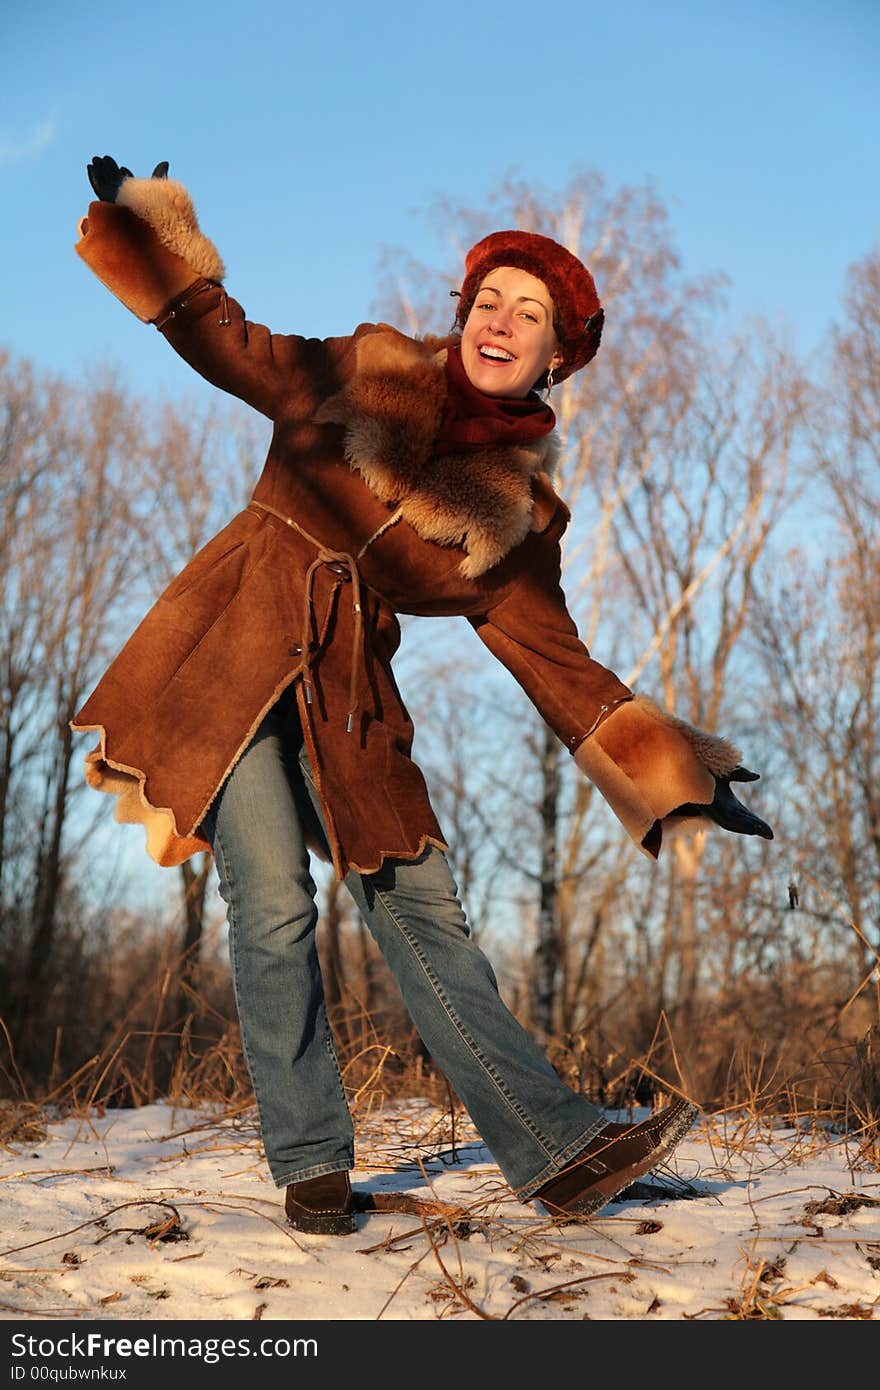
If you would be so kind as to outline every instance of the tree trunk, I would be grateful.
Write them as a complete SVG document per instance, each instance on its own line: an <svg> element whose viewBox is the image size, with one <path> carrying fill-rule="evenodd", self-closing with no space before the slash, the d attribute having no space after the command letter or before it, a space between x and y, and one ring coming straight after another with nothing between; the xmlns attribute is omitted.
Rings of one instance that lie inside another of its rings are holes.
<svg viewBox="0 0 880 1390"><path fill-rule="evenodd" d="M14 748L14 733L11 727L11 719L7 719L7 725L2 734L2 756L0 770L0 910L5 904L5 882L7 875L4 871L6 867L6 831L8 798L14 764L13 752Z"/></svg>
<svg viewBox="0 0 880 1390"><path fill-rule="evenodd" d="M30 1009L35 1003L51 952L56 924L57 907L61 878L61 847L67 808L72 747L72 735L67 718L61 718L58 725L58 753L56 777L48 838L40 860L40 871L35 893L34 928L31 940L25 985L26 1009Z"/></svg>
<svg viewBox="0 0 880 1390"><path fill-rule="evenodd" d="M701 832L692 838L673 841L679 888L678 919L678 940L679 974L676 1001L677 1011L684 1022L691 1022L696 995L698 970L697 949L697 923L696 900L697 880L705 832Z"/></svg>
<svg viewBox="0 0 880 1390"><path fill-rule="evenodd" d="M358 915L358 935L361 981L360 991L364 1018L361 1026L365 1038L375 1007L376 998L374 965L371 953L372 938L366 925L362 918Z"/></svg>
<svg viewBox="0 0 880 1390"><path fill-rule="evenodd" d="M181 947L180 966L175 1010L177 1019L181 1020L194 1012L192 1000L195 991L204 921L204 910L207 884L213 862L209 854L203 852L198 868L194 867L193 860L187 860L180 866L183 888L184 925Z"/></svg>
<svg viewBox="0 0 880 1390"><path fill-rule="evenodd" d="M697 890L700 867L705 847L706 832L702 829L695 836L673 840L673 844L678 880L678 954L679 966L675 1018L680 1030L678 1055L686 1088L691 1091L694 1077L688 1060L694 1055L695 1041L694 1033L698 983L697 916Z"/></svg>
<svg viewBox="0 0 880 1390"><path fill-rule="evenodd" d="M559 745L555 735L549 727L544 728L541 764L543 794L540 811L541 837L540 896L532 1007L533 1026L545 1040L553 1034L559 973L558 852L558 813L560 788Z"/></svg>

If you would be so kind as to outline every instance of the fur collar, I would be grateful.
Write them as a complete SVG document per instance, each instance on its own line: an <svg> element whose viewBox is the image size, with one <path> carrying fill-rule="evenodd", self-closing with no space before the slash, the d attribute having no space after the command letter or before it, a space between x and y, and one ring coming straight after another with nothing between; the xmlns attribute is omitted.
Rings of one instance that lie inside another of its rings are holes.
<svg viewBox="0 0 880 1390"><path fill-rule="evenodd" d="M445 357L452 338L412 339L385 324L355 340L355 370L344 388L324 403L315 416L316 422L342 425L345 430L344 453L351 467L359 472L374 495L400 512L421 538L444 546L462 545L466 553L459 570L469 580L484 574L524 539L535 521L532 480L554 466L558 447L554 432L533 443L515 446L484 445L466 452L431 457L431 449L442 418L446 395ZM551 492L546 481L542 493Z"/></svg>

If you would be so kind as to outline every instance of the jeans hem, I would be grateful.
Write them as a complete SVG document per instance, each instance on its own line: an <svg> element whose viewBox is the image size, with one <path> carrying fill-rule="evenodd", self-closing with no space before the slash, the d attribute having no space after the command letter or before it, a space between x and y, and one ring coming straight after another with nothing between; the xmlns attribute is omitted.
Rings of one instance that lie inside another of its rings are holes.
<svg viewBox="0 0 880 1390"><path fill-rule="evenodd" d="M528 1182L514 1189L516 1195L520 1201L528 1201L540 1187L564 1170L570 1162L608 1123L607 1118L602 1114L595 1123L589 1127L560 1154L555 1157L537 1176Z"/></svg>
<svg viewBox="0 0 880 1390"><path fill-rule="evenodd" d="M285 1188L295 1182L339 1172L349 1172L353 1170L354 1163L341 1163L337 1160L310 1166L309 1168L284 1174L283 1176L272 1175L275 1186L280 1189Z"/></svg>

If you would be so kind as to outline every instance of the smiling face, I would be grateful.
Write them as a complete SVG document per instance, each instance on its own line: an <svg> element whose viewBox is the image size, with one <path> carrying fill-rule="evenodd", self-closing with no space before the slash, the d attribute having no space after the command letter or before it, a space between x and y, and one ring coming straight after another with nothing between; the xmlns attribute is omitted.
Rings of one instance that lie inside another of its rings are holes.
<svg viewBox="0 0 880 1390"><path fill-rule="evenodd" d="M461 345L462 362L471 384L488 396L525 397L548 367L559 365L562 359L553 324L553 302L543 281L522 269L501 266L492 270L484 277L462 332Z"/></svg>

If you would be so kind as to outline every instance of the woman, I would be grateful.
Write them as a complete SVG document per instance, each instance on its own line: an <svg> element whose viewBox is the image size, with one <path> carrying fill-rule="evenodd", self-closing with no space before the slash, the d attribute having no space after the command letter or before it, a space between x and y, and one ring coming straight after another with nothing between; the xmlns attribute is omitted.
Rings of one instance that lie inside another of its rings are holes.
<svg viewBox="0 0 880 1390"><path fill-rule="evenodd" d="M732 745L666 716L587 655L560 590L560 540L570 516L546 477L554 456L553 412L537 392L587 365L599 346L604 314L589 270L554 240L521 231L495 232L468 253L454 334L416 341L383 324L361 324L351 336L322 340L271 334L225 295L221 257L201 232L187 191L159 164L150 179L137 179L108 157L94 157L88 173L95 192L76 250L96 274L142 321L151 322L202 375L273 419L273 440L251 503L185 567L146 616L72 723L101 737L87 759L88 782L118 796L117 818L145 823L149 853L166 866L210 848L228 909L230 952L245 1057L257 1096L266 1160L295 1229L339 1233L354 1229L353 1132L325 1010L315 943L316 912L308 846L331 858L386 957L424 1042L462 1100L514 1191L562 1220L590 1214L666 1157L691 1124L696 1108L682 1099L638 1126L608 1125L600 1109L564 1085L541 1051L501 1002L491 965L471 941L422 774L411 757L413 729L391 670L400 635L396 614L463 615L517 680L646 853L657 858L666 826L712 822L746 834L773 834L732 795L730 781L752 779Z"/></svg>

